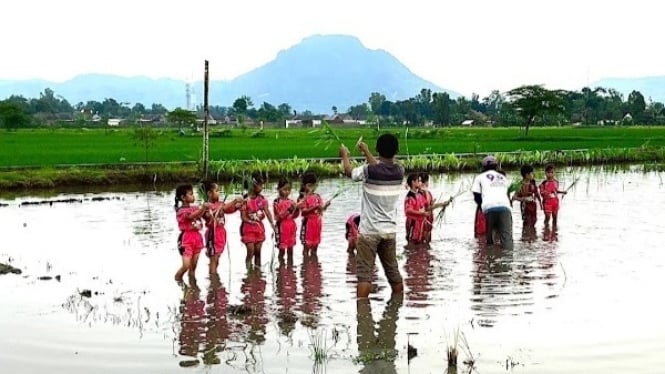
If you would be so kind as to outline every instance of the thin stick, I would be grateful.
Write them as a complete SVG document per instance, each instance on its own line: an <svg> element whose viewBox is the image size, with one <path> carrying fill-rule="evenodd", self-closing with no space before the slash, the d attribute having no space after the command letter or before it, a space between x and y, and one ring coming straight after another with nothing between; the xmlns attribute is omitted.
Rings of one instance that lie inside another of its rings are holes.
<svg viewBox="0 0 665 374"><path fill-rule="evenodd" d="M576 185L580 178L581 177L577 177L565 191L565 194L561 197L562 201L564 197L565 197L569 190L570 190Z"/></svg>

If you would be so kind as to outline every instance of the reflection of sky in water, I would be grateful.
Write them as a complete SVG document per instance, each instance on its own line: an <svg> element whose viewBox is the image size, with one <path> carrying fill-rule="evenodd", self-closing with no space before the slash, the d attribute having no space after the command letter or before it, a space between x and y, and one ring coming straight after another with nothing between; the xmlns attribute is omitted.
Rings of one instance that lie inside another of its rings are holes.
<svg viewBox="0 0 665 374"><path fill-rule="evenodd" d="M482 373L505 372L505 361L517 363L522 371L536 373L606 371L616 367L631 367L631 372L644 373L665 363L661 357L665 331L652 285L659 281L665 257L659 246L665 238L658 208L663 187L659 175L611 171L581 176L576 188L562 201L559 232L544 231L540 211L535 240L520 241L521 219L517 207L513 211L516 245L510 252L481 247L471 236L474 205L470 194L459 195L434 231L432 248L404 248L404 235L398 234L398 253L405 284L404 300L393 310L382 268L376 272L377 293L371 296L371 305L355 304L355 264L345 254L344 225L348 216L359 210L359 185L344 181L323 180L318 189L324 199L345 188L324 216L323 240L317 257L304 259L297 245L292 262L275 263L271 271L271 242L264 244L263 268L248 271L244 265L245 249L240 245L237 213L227 219L229 245L222 256L219 279L207 277L207 258L200 258L197 286L183 291L171 280L180 260L175 248L176 230L172 192L102 193L119 199L48 206L17 206L24 199L12 200L0 212L4 240L0 250L0 263L9 260L25 274L1 276L0 332L13 338L0 340L0 361L9 372L179 372L182 366L199 363L194 372L207 371L206 364L227 372L307 372L323 369L314 365L312 344L324 344L329 357L323 368L330 373L385 370L399 373L445 371L445 347L457 328L464 333ZM454 195L467 188L471 175L436 177L430 182L434 197ZM419 354L407 366L407 333ZM575 177L562 168L558 176L564 188ZM36 277L61 275L61 281L39 281ZM94 292L90 299L77 295L84 288ZM92 195L57 196L89 199ZM269 188L266 194L270 201L276 194Z"/></svg>

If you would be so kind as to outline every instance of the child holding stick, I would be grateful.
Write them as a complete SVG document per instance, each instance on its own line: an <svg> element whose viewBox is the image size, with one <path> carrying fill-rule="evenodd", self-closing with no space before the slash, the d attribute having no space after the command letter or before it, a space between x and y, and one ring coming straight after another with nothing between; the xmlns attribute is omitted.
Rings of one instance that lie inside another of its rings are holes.
<svg viewBox="0 0 665 374"><path fill-rule="evenodd" d="M557 227L557 222L559 207L559 201L558 194L566 195L566 191L559 190L559 185L558 180L555 179L555 166L552 164L546 164L545 169L546 178L540 185L540 194L542 195L543 203L543 208L545 215L545 226L549 225L550 217L552 218L552 223L553 227Z"/></svg>
<svg viewBox="0 0 665 374"><path fill-rule="evenodd" d="M219 259L225 248L227 237L225 226L225 214L232 214L242 205L243 199L239 197L229 202L220 201L219 196L218 183L208 181L203 184L207 197L210 208L209 212L205 216L207 229L205 234L206 242L206 255L210 258L209 267L209 274L216 274L219 263Z"/></svg>
<svg viewBox="0 0 665 374"><path fill-rule="evenodd" d="M300 202L300 207L302 216L301 235L301 241L303 245L303 252L305 256L315 254L321 241L322 225L322 215L324 210L328 208L330 201L324 202L320 195L316 191L317 178L315 174L311 172L306 172L302 178L302 198Z"/></svg>
<svg viewBox="0 0 665 374"><path fill-rule="evenodd" d="M287 178L281 178L277 185L279 196L273 201L273 208L275 220L275 238L279 252L280 264L286 253L289 260L292 260L293 247L295 246L297 229L295 220L299 215L299 210L295 201L290 198L291 190L291 185Z"/></svg>
<svg viewBox="0 0 665 374"><path fill-rule="evenodd" d="M180 232L178 239L178 249L182 258L182 263L175 275L175 280L180 283L183 281L183 275L188 271L190 279L194 279L196 269L199 255L204 245L202 236L200 232L202 228L202 218L210 207L208 203L204 203L201 207L194 205L195 198L192 184L184 184L177 187L175 193L175 202L176 218Z"/></svg>
<svg viewBox="0 0 665 374"><path fill-rule="evenodd" d="M267 218L274 232L275 229L272 214L270 213L268 200L261 194L265 181L263 177L259 172L252 173L251 184L247 181L245 182L248 193L244 202L241 208L241 216L242 222L240 227L241 239L247 248L246 263L249 266L254 258L254 265L261 266L261 253L262 245L265 240L265 228L262 220Z"/></svg>

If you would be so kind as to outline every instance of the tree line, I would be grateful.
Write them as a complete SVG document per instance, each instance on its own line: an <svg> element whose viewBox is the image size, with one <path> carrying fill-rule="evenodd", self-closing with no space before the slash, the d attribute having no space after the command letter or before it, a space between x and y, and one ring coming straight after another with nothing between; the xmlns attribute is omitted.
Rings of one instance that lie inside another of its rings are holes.
<svg viewBox="0 0 665 374"><path fill-rule="evenodd" d="M522 126L527 133L530 126L543 125L582 124L587 125L622 124L665 125L665 107L663 103L646 100L641 92L634 90L626 98L615 89L599 87L593 88L586 87L578 91L549 90L539 85L525 85L503 93L497 90L482 98L475 93L469 98L462 96L455 98L444 92L434 92L425 88L409 99L391 101L381 92L372 92L366 102L351 106L341 113L353 119L374 123L416 126L428 125L447 126L473 122L474 125L502 126ZM130 121L153 116L164 116L169 122L182 124L193 121L202 114L203 108L199 106L193 114L179 107L171 111L157 102L148 107L141 103L132 104L107 98L102 101L88 101L71 105L66 99L47 88L36 98L29 99L16 95L0 101L0 125L8 129L63 120L85 123L93 119L122 118ZM324 116L310 111L296 112L287 102L276 105L265 102L256 107L249 96L240 96L229 107L214 105L209 107L210 116L217 119L232 117L239 123L249 120L270 123L279 123L296 116L301 119L319 119ZM331 106L331 112L338 114L337 106Z"/></svg>

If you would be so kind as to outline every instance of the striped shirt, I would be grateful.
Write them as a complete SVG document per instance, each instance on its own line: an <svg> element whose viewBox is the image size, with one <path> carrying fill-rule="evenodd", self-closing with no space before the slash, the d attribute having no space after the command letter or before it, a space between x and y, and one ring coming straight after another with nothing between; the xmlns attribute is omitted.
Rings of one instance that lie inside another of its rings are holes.
<svg viewBox="0 0 665 374"><path fill-rule="evenodd" d="M402 186L404 174L404 168L398 164L377 162L375 165L363 165L352 170L352 180L357 181L363 181L363 192L361 202L361 215L360 224L358 230L360 234L394 234L397 230L397 224L396 220L397 212L396 206L403 188Z"/></svg>

